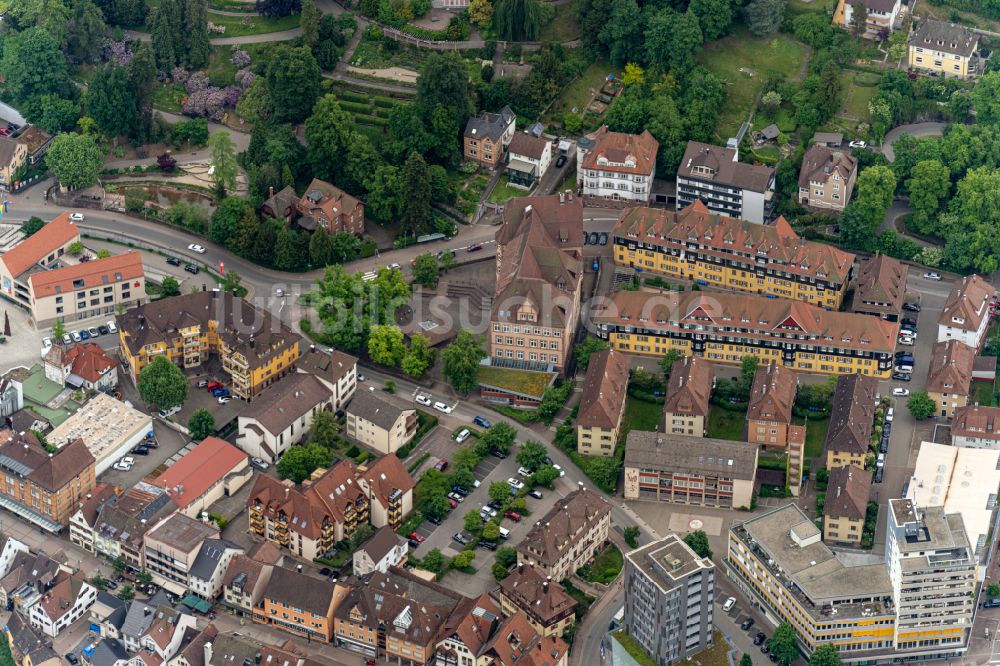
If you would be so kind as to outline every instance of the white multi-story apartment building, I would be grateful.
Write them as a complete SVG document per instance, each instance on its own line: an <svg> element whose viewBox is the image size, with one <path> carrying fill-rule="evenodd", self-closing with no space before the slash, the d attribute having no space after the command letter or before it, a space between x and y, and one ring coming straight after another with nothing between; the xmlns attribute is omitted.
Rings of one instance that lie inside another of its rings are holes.
<svg viewBox="0 0 1000 666"><path fill-rule="evenodd" d="M764 165L747 164L739 161L738 147L722 147L689 141L677 172L677 189L676 210L680 211L698 200L702 201L711 211L755 223L764 223L771 217L774 201L775 169Z"/></svg>
<svg viewBox="0 0 1000 666"><path fill-rule="evenodd" d="M85 580L82 576L60 571L50 588L46 591L27 609L28 617L31 626L54 638L89 611L97 599L97 589Z"/></svg>
<svg viewBox="0 0 1000 666"><path fill-rule="evenodd" d="M310 430L314 416L322 410L334 411L330 387L314 375L306 373L296 373L282 380L260 399L258 407L238 417L238 430L237 445L250 456L259 458L272 464L294 445L300 443Z"/></svg>
<svg viewBox="0 0 1000 666"><path fill-rule="evenodd" d="M588 203L617 202L628 204L644 204L649 202L656 168L656 160L659 144L646 129L639 135L627 134L609 131L605 125L577 142L577 184Z"/></svg>
<svg viewBox="0 0 1000 666"><path fill-rule="evenodd" d="M1000 449L1000 407L989 407L976 404L956 408L954 414L951 427L952 445L956 447Z"/></svg>
<svg viewBox="0 0 1000 666"><path fill-rule="evenodd" d="M888 31L894 28L901 9L901 0L841 0L844 6L835 13L835 21L845 28L851 28L855 13L861 5L864 5L866 32L871 35L875 35L884 30Z"/></svg>
<svg viewBox="0 0 1000 666"><path fill-rule="evenodd" d="M965 278L953 288L948 297L938 321L937 342L956 340L978 350L984 341L991 317L997 294L997 290L985 279L977 274Z"/></svg>
<svg viewBox="0 0 1000 666"><path fill-rule="evenodd" d="M340 351L324 352L311 345L308 351L304 352L297 362L296 367L298 371L312 374L319 378L332 392L331 398L333 409L337 411L342 410L355 394L357 387L357 358Z"/></svg>

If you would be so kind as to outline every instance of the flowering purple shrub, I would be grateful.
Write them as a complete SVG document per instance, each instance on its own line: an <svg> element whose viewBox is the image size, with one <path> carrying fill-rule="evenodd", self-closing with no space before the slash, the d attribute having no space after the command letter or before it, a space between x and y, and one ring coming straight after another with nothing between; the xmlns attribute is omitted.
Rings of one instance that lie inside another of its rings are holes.
<svg viewBox="0 0 1000 666"><path fill-rule="evenodd" d="M236 66L239 69L243 69L247 67L251 64L251 58L248 52L244 50L236 50L232 53L231 60L232 64Z"/></svg>
<svg viewBox="0 0 1000 666"><path fill-rule="evenodd" d="M172 80L176 83L183 83L187 81L190 75L186 70L180 67L174 67L171 71L170 76Z"/></svg>
<svg viewBox="0 0 1000 666"><path fill-rule="evenodd" d="M219 122L225 113L226 92L222 89L209 86L209 87L190 92L184 105L184 114L191 116L203 116Z"/></svg>
<svg viewBox="0 0 1000 666"><path fill-rule="evenodd" d="M103 56L105 60L113 62L124 67L129 65L133 56L133 52L129 47L128 40L114 41L110 39L105 39L102 46Z"/></svg>
<svg viewBox="0 0 1000 666"><path fill-rule="evenodd" d="M210 80L207 74L203 72L194 72L189 77L185 85L186 90L189 94L203 90L210 87Z"/></svg>
<svg viewBox="0 0 1000 666"><path fill-rule="evenodd" d="M244 90L249 88L257 77L257 75L246 69L236 71L235 78L236 83Z"/></svg>

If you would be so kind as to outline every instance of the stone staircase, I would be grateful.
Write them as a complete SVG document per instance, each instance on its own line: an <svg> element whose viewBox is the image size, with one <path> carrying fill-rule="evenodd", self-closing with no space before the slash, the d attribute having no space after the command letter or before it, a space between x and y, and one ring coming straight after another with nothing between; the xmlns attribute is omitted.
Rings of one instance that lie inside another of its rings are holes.
<svg viewBox="0 0 1000 666"><path fill-rule="evenodd" d="M478 308L481 310L489 310L492 305L493 296L489 289L479 284L461 281L449 281L446 291L446 295L451 299L456 300L464 299L474 308Z"/></svg>

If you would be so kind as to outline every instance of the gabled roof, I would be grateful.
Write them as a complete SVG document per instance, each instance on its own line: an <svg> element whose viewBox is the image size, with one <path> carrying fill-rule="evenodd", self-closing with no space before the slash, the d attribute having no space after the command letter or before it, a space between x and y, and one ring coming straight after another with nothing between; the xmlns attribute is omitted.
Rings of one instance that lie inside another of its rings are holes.
<svg viewBox="0 0 1000 666"><path fill-rule="evenodd" d="M27 278L35 298L43 298L64 293L68 294L83 289L99 288L125 281L144 279L144 270L140 253L132 250L121 254L72 265L33 273Z"/></svg>
<svg viewBox="0 0 1000 666"><path fill-rule="evenodd" d="M699 199L681 211L639 206L624 210L614 228L615 237L655 243L660 240L679 247L687 247L692 243L697 244L699 255L730 261L735 257L747 263L756 263L763 257L784 273L842 283L849 277L856 256L829 245L800 238L782 216L772 225L757 224L711 212Z"/></svg>
<svg viewBox="0 0 1000 666"><path fill-rule="evenodd" d="M693 141L689 141L677 172L677 176L699 180L708 180L746 190L763 193L773 187L775 169L764 165L748 164L738 161L736 150ZM694 167L703 167L712 171L711 175L694 171Z"/></svg>
<svg viewBox="0 0 1000 666"><path fill-rule="evenodd" d="M0 166L6 167L11 164L12 159L15 155L18 144L16 140L5 137L0 137Z"/></svg>
<svg viewBox="0 0 1000 666"><path fill-rule="evenodd" d="M60 345L54 345L46 357L46 361L54 363L64 367L70 367L70 372L90 382L96 382L109 371L117 367L118 362L108 356L105 350L95 343L76 343L64 350Z"/></svg>
<svg viewBox="0 0 1000 666"><path fill-rule="evenodd" d="M974 54L979 39L977 35L966 27L952 23L925 18L921 20L909 37L909 46L927 48L952 54L970 57Z"/></svg>
<svg viewBox="0 0 1000 666"><path fill-rule="evenodd" d="M855 297L855 310L859 310L897 313L901 312L906 290L907 278L907 269L899 260L880 253L874 257L861 260L856 276ZM863 303L863 308L856 304Z"/></svg>
<svg viewBox="0 0 1000 666"><path fill-rule="evenodd" d="M42 227L39 231L25 239L13 248L1 256L0 260L6 265L8 271L12 276L17 277L64 245L80 238L80 231L69 218L69 212L64 212Z"/></svg>
<svg viewBox="0 0 1000 666"><path fill-rule="evenodd" d="M659 143L647 129L638 135L609 131L607 126L603 126L594 133L586 136L594 145L583 158L582 168L587 169L647 175L651 173L655 166Z"/></svg>
<svg viewBox="0 0 1000 666"><path fill-rule="evenodd" d="M49 492L55 492L59 490L94 464L95 460L82 439L77 439L58 449L55 453L50 455L41 445L31 431L16 435L10 442L0 446L0 467L28 480Z"/></svg>
<svg viewBox="0 0 1000 666"><path fill-rule="evenodd" d="M801 335L819 345L889 354L895 349L898 325L875 317L826 310L803 302L745 294L717 292L709 294L696 291L665 294L646 292L619 291L594 315L595 322L599 324L641 327L651 330L676 331L683 325L700 325L708 327L730 327L738 332L725 335L747 335L757 339L788 343L788 335ZM759 333L744 333L748 330L763 331Z"/></svg>
<svg viewBox="0 0 1000 666"><path fill-rule="evenodd" d="M104 505L116 498L116 488L105 482L99 482L94 489L80 505L79 510L85 522L92 528L94 527L98 518L100 512Z"/></svg>
<svg viewBox="0 0 1000 666"><path fill-rule="evenodd" d="M878 382L874 377L857 374L839 376L833 397L830 418L824 446L824 453L845 453L856 456L864 456L868 452L876 405L876 397Z"/></svg>
<svg viewBox="0 0 1000 666"><path fill-rule="evenodd" d="M546 146L548 146L550 142L544 138L533 136L525 132L516 132L507 148L511 159L515 159L516 156L524 156L536 160L540 160L544 154Z"/></svg>
<svg viewBox="0 0 1000 666"><path fill-rule="evenodd" d="M383 506L387 506L392 496L397 492L406 493L412 490L415 486L414 480L396 454L391 453L380 458L365 471L357 476L369 487L372 496L378 499Z"/></svg>
<svg viewBox="0 0 1000 666"><path fill-rule="evenodd" d="M864 520L871 489L871 474L856 465L847 465L830 470L823 514L833 518L845 518L853 520Z"/></svg>
<svg viewBox="0 0 1000 666"><path fill-rule="evenodd" d="M501 612L497 605L486 593L476 598L463 598L448 618L441 632L441 639L452 637L459 641L474 655L478 656L485 645L499 626L501 621Z"/></svg>
<svg viewBox="0 0 1000 666"><path fill-rule="evenodd" d="M365 390L357 392L346 409L347 414L356 416L374 424L382 429L390 430L405 413L415 411L411 408L398 405L395 401L378 391L370 391Z"/></svg>
<svg viewBox="0 0 1000 666"><path fill-rule="evenodd" d="M190 576L203 580L211 580L214 574L219 567L226 550L235 550L243 553L243 547L221 538L210 538L204 540L196 558L188 572Z"/></svg>
<svg viewBox="0 0 1000 666"><path fill-rule="evenodd" d="M309 349L304 351L297 362L298 371L309 373L335 384L357 366L357 358L338 350L328 353L321 350L312 345Z"/></svg>
<svg viewBox="0 0 1000 666"><path fill-rule="evenodd" d="M191 638L186 644L182 644L177 656L183 657L189 666L206 666L205 661L204 647L206 643L214 642L220 633L213 623L209 623L206 627Z"/></svg>
<svg viewBox="0 0 1000 666"><path fill-rule="evenodd" d="M520 609L536 617L545 624L562 616L576 607L577 603L575 599L567 594L561 585L554 581L550 581L533 566L519 563L500 583L500 591Z"/></svg>
<svg viewBox="0 0 1000 666"><path fill-rule="evenodd" d="M276 437L281 434L318 405L329 401L332 395L330 389L314 375L300 372L289 375L278 382L258 400L252 412L243 417L253 419L269 432Z"/></svg>
<svg viewBox="0 0 1000 666"><path fill-rule="evenodd" d="M951 427L951 433L953 438L961 436L987 439L1000 440L1000 407L983 406L976 404L956 408Z"/></svg>
<svg viewBox="0 0 1000 666"><path fill-rule="evenodd" d="M709 411L709 402L715 378L715 368L711 362L700 357L692 356L686 356L674 362L666 388L664 404L664 413L707 416Z"/></svg>
<svg viewBox="0 0 1000 666"><path fill-rule="evenodd" d="M543 636L534 629L523 612L518 611L504 622L487 646L484 652L494 654L501 665L508 666L557 666L562 660L569 647L559 636Z"/></svg>
<svg viewBox="0 0 1000 666"><path fill-rule="evenodd" d="M315 228L317 221L326 222L325 227L331 222L335 222L345 216L351 216L360 204L359 200L329 182L315 178L306 189L304 194L296 203L297 209L304 217L300 224L305 224L307 228ZM312 226L308 226L311 218Z"/></svg>
<svg viewBox="0 0 1000 666"><path fill-rule="evenodd" d="M362 545L359 549L366 552L373 562L380 562L392 549L401 544L405 544L406 540L394 531L387 525L381 527L366 541Z"/></svg>
<svg viewBox="0 0 1000 666"><path fill-rule="evenodd" d="M575 544L577 539L610 514L612 506L602 497L589 489L579 488L560 500L535 524L517 547L518 552L523 554L526 559L536 561L545 567L558 561L563 554Z"/></svg>
<svg viewBox="0 0 1000 666"><path fill-rule="evenodd" d="M750 396L747 416L747 420L757 420L774 421L787 424L791 423L793 407L797 389L797 373L779 364L771 363L759 365L756 370Z"/></svg>
<svg viewBox="0 0 1000 666"><path fill-rule="evenodd" d="M843 151L838 148L829 148L825 146L813 144L804 155L798 182L800 188L808 188L811 182L827 183L836 173L845 185L855 173L857 169L857 159L848 152ZM869 3L873 0L865 0ZM898 0L887 0L893 2Z"/></svg>
<svg viewBox="0 0 1000 666"><path fill-rule="evenodd" d="M610 349L605 349L591 356L584 380L577 421L577 425L587 428L595 427L609 430L618 428L626 395L629 376L629 361L626 354Z"/></svg>
<svg viewBox="0 0 1000 666"><path fill-rule="evenodd" d="M219 483L236 468L247 460L246 454L231 444L214 436L208 436L153 481L154 485L166 489L173 501L183 509L198 499L210 488Z"/></svg>
<svg viewBox="0 0 1000 666"><path fill-rule="evenodd" d="M281 602L296 608L305 610L324 617L330 608L334 596L335 584L323 579L309 576L281 567L275 567L264 593L265 598Z"/></svg>
<svg viewBox="0 0 1000 666"><path fill-rule="evenodd" d="M996 289L985 279L979 275L974 275L963 278L950 292L938 321L938 325L970 331L977 331L984 318L988 317L990 305L996 294ZM953 317L964 321L960 324L952 321Z"/></svg>
<svg viewBox="0 0 1000 666"><path fill-rule="evenodd" d="M515 121L516 116L509 106L504 106L499 113L484 112L479 116L470 117L464 131L464 137L476 139L488 138L497 142L509 125Z"/></svg>
<svg viewBox="0 0 1000 666"><path fill-rule="evenodd" d="M928 369L926 391L934 393L969 395L972 378L973 365L976 352L972 347L956 340L952 339L938 342L934 345Z"/></svg>
<svg viewBox="0 0 1000 666"><path fill-rule="evenodd" d="M53 582L52 587L47 590L39 601L39 605L51 622L55 622L61 618L73 608L81 592L90 586L81 575L70 574L64 571L60 571Z"/></svg>

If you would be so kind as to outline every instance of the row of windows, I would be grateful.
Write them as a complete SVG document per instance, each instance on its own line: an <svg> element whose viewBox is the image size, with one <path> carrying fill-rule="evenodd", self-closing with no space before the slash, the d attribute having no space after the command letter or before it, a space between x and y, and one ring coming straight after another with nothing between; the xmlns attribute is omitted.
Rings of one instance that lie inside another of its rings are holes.
<svg viewBox="0 0 1000 666"><path fill-rule="evenodd" d="M543 362L559 363L559 357L555 354L547 355L534 352L530 352L527 360ZM523 351L517 351L516 353L512 350L505 350L497 349L494 354L496 358L516 358L519 360L525 360L525 355Z"/></svg>

